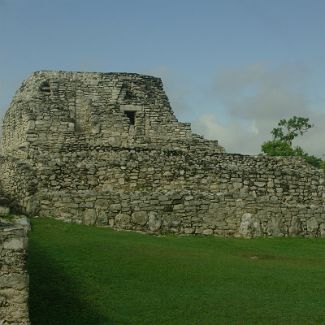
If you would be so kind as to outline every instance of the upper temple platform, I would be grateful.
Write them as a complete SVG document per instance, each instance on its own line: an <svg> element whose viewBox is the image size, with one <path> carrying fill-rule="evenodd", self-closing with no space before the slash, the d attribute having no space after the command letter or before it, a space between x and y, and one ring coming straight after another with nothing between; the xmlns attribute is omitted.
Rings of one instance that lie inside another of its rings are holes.
<svg viewBox="0 0 325 325"><path fill-rule="evenodd" d="M82 142L93 145L106 145L128 147L182 148L197 147L207 147L221 153L224 149L218 145L217 141L206 140L202 137L192 133L189 123L179 123L174 114L160 78L132 73L67 72L63 71L40 71L34 73L24 81L18 90L4 118L2 148L4 154L11 152L17 155L19 150L26 152L30 146L56 145Z"/></svg>

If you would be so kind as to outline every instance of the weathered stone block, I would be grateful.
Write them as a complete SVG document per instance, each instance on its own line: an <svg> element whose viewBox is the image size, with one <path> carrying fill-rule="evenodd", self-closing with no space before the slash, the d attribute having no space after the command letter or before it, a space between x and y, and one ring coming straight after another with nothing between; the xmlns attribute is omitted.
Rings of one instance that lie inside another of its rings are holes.
<svg viewBox="0 0 325 325"><path fill-rule="evenodd" d="M272 217L270 221L268 223L267 227L267 231L270 236L277 237L281 237L284 235L282 229L282 222L280 218L281 217Z"/></svg>
<svg viewBox="0 0 325 325"><path fill-rule="evenodd" d="M8 207L0 206L0 216L6 216L10 214L10 208Z"/></svg>
<svg viewBox="0 0 325 325"><path fill-rule="evenodd" d="M84 214L83 212L84 223L87 225L92 225L96 223L97 216L96 211L95 209L85 209Z"/></svg>
<svg viewBox="0 0 325 325"><path fill-rule="evenodd" d="M10 238L4 241L3 246L4 249L13 250L21 250L26 249L27 242L26 238L22 237L12 237L14 238Z"/></svg>
<svg viewBox="0 0 325 325"><path fill-rule="evenodd" d="M202 233L204 235L212 235L213 234L213 230L211 229L204 229Z"/></svg>
<svg viewBox="0 0 325 325"><path fill-rule="evenodd" d="M291 221L291 223L289 229L289 236L299 236L302 232L302 225L300 219L296 216L294 216Z"/></svg>
<svg viewBox="0 0 325 325"><path fill-rule="evenodd" d="M148 215L147 212L143 211L137 211L139 212L134 212L132 215L132 222L139 225L143 226L147 223L148 219Z"/></svg>
<svg viewBox="0 0 325 325"><path fill-rule="evenodd" d="M262 235L261 228L260 220L258 219L250 213L246 213L242 215L241 220L241 221L238 232L238 236L242 237L247 238L257 237Z"/></svg>
<svg viewBox="0 0 325 325"><path fill-rule="evenodd" d="M325 223L321 223L319 226L319 230L320 234L321 237L325 237Z"/></svg>
<svg viewBox="0 0 325 325"><path fill-rule="evenodd" d="M25 263L27 235L27 230L30 226L14 223L14 219L21 220L24 218L15 217L9 222L0 222L0 259L1 263L0 272L0 324L19 324L26 325L30 324L28 314L28 307L27 303L28 293L28 276L25 269Z"/></svg>
<svg viewBox="0 0 325 325"><path fill-rule="evenodd" d="M308 232L312 235L316 235L318 231L319 225L319 224L316 218L314 217L312 217L308 219L306 223L307 229Z"/></svg>
<svg viewBox="0 0 325 325"><path fill-rule="evenodd" d="M115 218L115 223L117 226L121 226L122 227L127 226L129 225L131 220L131 216L127 214L123 213L118 214Z"/></svg>
<svg viewBox="0 0 325 325"><path fill-rule="evenodd" d="M154 211L150 211L149 213L148 226L149 230L154 232L159 230L161 228L162 222L161 218L158 214L158 213Z"/></svg>

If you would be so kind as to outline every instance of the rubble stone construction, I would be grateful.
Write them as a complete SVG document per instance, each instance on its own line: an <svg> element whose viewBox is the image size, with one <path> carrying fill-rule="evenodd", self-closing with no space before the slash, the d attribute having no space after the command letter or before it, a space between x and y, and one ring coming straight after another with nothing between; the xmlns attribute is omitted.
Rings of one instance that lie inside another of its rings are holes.
<svg viewBox="0 0 325 325"><path fill-rule="evenodd" d="M227 154L217 141L211 141L192 133L189 124L177 121L159 78L131 73L104 73L39 71L31 75L17 91L4 118L2 142L2 155L0 159L0 185L2 193L10 200L12 209L30 215L49 216L70 222L90 224L155 233L200 234L208 235L253 237L258 236L325 236L324 185L323 173L307 164L304 160L297 158L270 157Z"/></svg>
<svg viewBox="0 0 325 325"><path fill-rule="evenodd" d="M20 218L19 223L6 220L0 218L0 324L26 325L30 324L28 314L28 277L25 266L25 260L27 241L27 234L28 224L24 219Z"/></svg>

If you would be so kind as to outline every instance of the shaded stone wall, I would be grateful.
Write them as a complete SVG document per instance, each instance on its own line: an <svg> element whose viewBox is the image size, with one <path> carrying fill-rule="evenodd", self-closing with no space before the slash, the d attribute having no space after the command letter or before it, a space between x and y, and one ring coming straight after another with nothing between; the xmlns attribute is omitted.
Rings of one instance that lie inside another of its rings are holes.
<svg viewBox="0 0 325 325"><path fill-rule="evenodd" d="M37 178L37 171L28 163L11 156L0 156L0 196L3 195L8 199L8 203L7 203L14 212L24 212L31 213L36 212L35 201L33 198L36 191L38 183Z"/></svg>
<svg viewBox="0 0 325 325"><path fill-rule="evenodd" d="M26 227L0 219L0 304L0 324L12 324L21 325L30 324L28 313L28 277L25 266L26 258L26 250L27 242Z"/></svg>

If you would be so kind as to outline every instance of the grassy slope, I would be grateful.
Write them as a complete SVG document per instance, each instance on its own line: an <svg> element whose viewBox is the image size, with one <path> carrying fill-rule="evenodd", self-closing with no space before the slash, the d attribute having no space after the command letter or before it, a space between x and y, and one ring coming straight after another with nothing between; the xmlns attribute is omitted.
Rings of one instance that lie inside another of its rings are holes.
<svg viewBox="0 0 325 325"><path fill-rule="evenodd" d="M179 237L173 236L159 237L127 232L117 232L107 229L68 224L48 219L36 219L32 221L33 230L30 234L28 266L30 274L30 304L32 325L68 324L269 324L325 324L325 239L256 239L250 240L207 237Z"/></svg>

